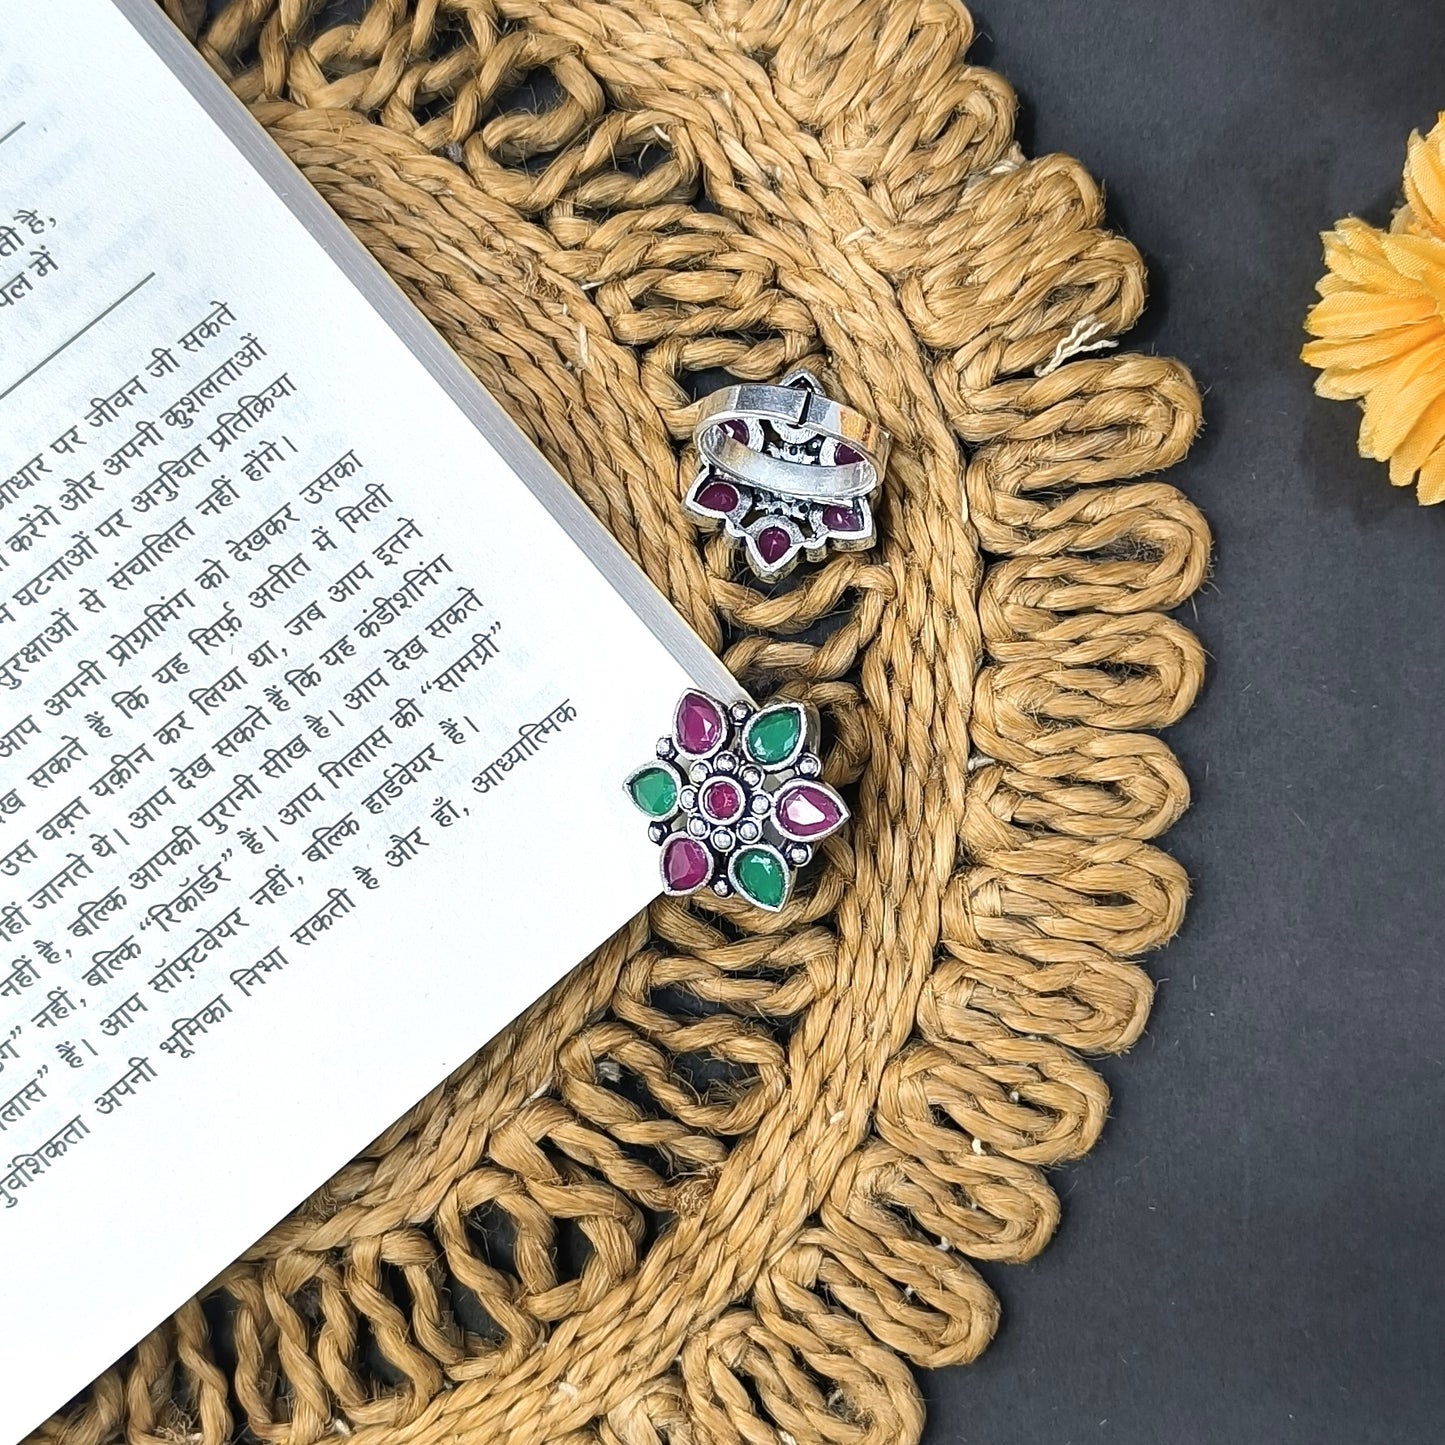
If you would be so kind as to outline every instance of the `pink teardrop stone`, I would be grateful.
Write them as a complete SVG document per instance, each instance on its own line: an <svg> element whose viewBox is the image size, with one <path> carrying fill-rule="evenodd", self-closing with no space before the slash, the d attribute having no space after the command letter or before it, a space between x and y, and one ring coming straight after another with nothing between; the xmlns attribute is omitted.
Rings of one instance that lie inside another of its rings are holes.
<svg viewBox="0 0 1445 1445"><path fill-rule="evenodd" d="M746 422L740 418L731 418L721 423L721 429L736 441L747 442L748 431Z"/></svg>
<svg viewBox="0 0 1445 1445"><path fill-rule="evenodd" d="M683 833L671 838L665 846L661 858L662 875L667 887L675 893L684 893L694 891L706 882L711 872L711 859L707 851L699 841Z"/></svg>
<svg viewBox="0 0 1445 1445"><path fill-rule="evenodd" d="M823 509L823 523L831 531L837 533L849 533L861 531L861 518L858 512L852 507L837 505L829 505Z"/></svg>
<svg viewBox="0 0 1445 1445"><path fill-rule="evenodd" d="M696 757L704 756L714 750L722 740L725 721L720 707L703 693L689 691L679 702L675 718L675 740L682 751Z"/></svg>
<svg viewBox="0 0 1445 1445"><path fill-rule="evenodd" d="M862 454L856 449L848 444L840 442L836 447L834 461L836 465L843 466L857 464L863 460Z"/></svg>
<svg viewBox="0 0 1445 1445"><path fill-rule="evenodd" d="M796 781L781 790L775 802L775 813L779 823L789 836L806 841L826 836L840 826L846 815L838 801L830 792L814 784Z"/></svg>
<svg viewBox="0 0 1445 1445"><path fill-rule="evenodd" d="M720 780L709 783L703 791L702 799L703 811L716 822L730 822L741 812L743 804L742 795L737 785L729 781Z"/></svg>
<svg viewBox="0 0 1445 1445"><path fill-rule="evenodd" d="M702 488L695 498L696 504L706 510L722 514L730 513L738 504L739 495L735 487L726 482L714 481Z"/></svg>
<svg viewBox="0 0 1445 1445"><path fill-rule="evenodd" d="M757 546L759 554L765 562L770 565L780 560L787 552L791 544L791 538L784 529L777 527L766 527L757 535Z"/></svg>

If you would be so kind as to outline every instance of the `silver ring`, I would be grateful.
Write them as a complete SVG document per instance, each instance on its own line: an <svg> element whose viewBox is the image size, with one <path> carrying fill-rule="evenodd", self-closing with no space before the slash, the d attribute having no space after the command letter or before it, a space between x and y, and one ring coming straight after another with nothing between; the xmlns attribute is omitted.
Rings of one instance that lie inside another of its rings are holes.
<svg viewBox="0 0 1445 1445"><path fill-rule="evenodd" d="M703 399L693 432L700 465L684 504L701 526L720 527L742 544L752 570L766 581L785 575L802 555L818 562L829 548L855 550L873 545L874 531L869 497L880 484L890 448L890 435L868 416L828 397L814 374L798 368L776 384L745 383L724 388Z"/></svg>

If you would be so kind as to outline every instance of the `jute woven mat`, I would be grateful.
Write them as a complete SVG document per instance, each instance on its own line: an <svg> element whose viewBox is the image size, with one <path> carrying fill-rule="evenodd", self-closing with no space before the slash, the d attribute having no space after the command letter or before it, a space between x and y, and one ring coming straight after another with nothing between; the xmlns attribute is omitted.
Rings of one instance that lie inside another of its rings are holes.
<svg viewBox="0 0 1445 1445"><path fill-rule="evenodd" d="M1175 932L1188 890L1180 868L1150 843L1187 805L1187 784L1157 729L1188 709L1203 674L1198 643L1168 616L1205 578L1209 534L1198 512L1173 486L1135 479L1179 460L1200 423L1197 393L1182 366L1150 355L1086 354L1130 327L1145 299L1136 250L1101 228L1100 193L1072 159L1021 156L1007 82L966 62L970 17L949 0L370 0L357 24L310 0L235 0L203 29L199 0L165 3L302 170L751 691L808 698L824 715L828 780L850 791L855 821L781 917L722 900L658 902L39 1432L53 1442L262 1440L603 1445L897 1445L917 1439L923 1419L911 1368L969 1361L991 1338L998 1306L969 1261L1021 1262L1044 1247L1060 1211L1044 1169L1089 1150L1106 1116L1106 1088L1083 1056L1126 1049L1144 1027L1152 985L1134 960ZM835 557L778 595L742 581L720 538L702 545L680 511L693 402L718 371L766 380L803 361L895 435L876 554Z"/></svg>

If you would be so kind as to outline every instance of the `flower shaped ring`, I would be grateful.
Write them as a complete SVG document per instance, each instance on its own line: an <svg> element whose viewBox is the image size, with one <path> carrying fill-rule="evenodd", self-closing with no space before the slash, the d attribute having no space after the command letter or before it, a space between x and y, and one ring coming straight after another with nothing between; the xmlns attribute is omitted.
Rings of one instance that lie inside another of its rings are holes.
<svg viewBox="0 0 1445 1445"><path fill-rule="evenodd" d="M812 861L814 845L838 830L850 815L841 797L819 779L822 763L813 748L817 717L801 703L779 702L759 709L748 703L723 704L701 692L689 691L678 701L672 733L658 741L655 759L632 772L623 783L635 805L651 819L649 834L661 847L660 866L664 890L669 896L686 896L708 887L719 896L737 895L767 911L781 911L791 895L796 871Z"/></svg>

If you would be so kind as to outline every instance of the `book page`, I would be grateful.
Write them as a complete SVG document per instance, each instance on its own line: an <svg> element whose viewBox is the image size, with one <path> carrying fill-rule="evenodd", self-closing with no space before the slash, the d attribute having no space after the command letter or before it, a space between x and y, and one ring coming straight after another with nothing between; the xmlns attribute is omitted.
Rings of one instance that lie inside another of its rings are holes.
<svg viewBox="0 0 1445 1445"><path fill-rule="evenodd" d="M0 0L0 1441L20 1438L197 1289L658 892L656 853L620 782L650 751L688 680L735 692L714 662L429 331L147 0Z"/></svg>

